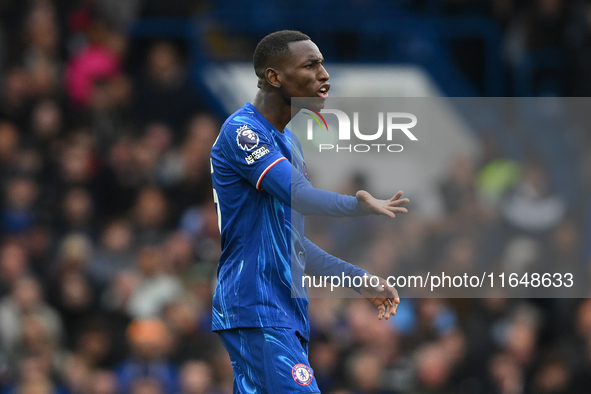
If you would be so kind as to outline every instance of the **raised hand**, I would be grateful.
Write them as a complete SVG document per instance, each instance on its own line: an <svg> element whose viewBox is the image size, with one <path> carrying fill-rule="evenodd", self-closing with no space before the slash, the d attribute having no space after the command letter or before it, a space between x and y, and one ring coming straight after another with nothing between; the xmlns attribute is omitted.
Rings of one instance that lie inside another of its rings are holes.
<svg viewBox="0 0 591 394"><path fill-rule="evenodd" d="M362 286L360 289L360 294L366 298L376 306L378 307L378 319L381 320L385 317L386 320L395 315L397 311L398 305L401 302L397 291L394 287L388 286L387 281L380 277L378 286Z"/></svg>
<svg viewBox="0 0 591 394"><path fill-rule="evenodd" d="M396 213L408 213L407 209L401 205L409 202L408 198L401 199L403 192L401 191L397 192L390 200L382 200L374 198L368 191L361 190L356 193L356 197L359 205L367 214L385 215L395 219Z"/></svg>

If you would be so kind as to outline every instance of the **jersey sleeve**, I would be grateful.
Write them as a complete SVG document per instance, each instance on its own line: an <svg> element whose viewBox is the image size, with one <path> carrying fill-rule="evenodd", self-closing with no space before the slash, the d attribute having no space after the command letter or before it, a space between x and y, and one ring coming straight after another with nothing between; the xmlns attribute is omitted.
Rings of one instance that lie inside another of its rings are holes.
<svg viewBox="0 0 591 394"><path fill-rule="evenodd" d="M284 203L289 205L293 209L303 215L336 216L336 217L355 216L366 215L359 206L355 197L344 195L334 192L314 188L310 182L306 179L302 173L289 162L286 161L279 163L269 170L262 180L262 188Z"/></svg>
<svg viewBox="0 0 591 394"><path fill-rule="evenodd" d="M355 277L362 277L365 275L371 276L367 271L362 269L355 265L351 264L331 255L323 250L308 239L304 238L303 246L304 246L306 253L306 262L305 273L314 276L335 276L342 277L343 275L352 279ZM358 288L354 289L359 292Z"/></svg>
<svg viewBox="0 0 591 394"><path fill-rule="evenodd" d="M303 215L348 216L355 216L364 215L355 197L342 195L337 193L314 188L308 180L288 160L275 146L272 135L267 131L262 131L248 124L237 125L234 123L223 130L218 141L221 145L221 151L228 163L243 177L259 190L264 190Z"/></svg>
<svg viewBox="0 0 591 394"><path fill-rule="evenodd" d="M220 135L218 142L221 144L221 151L228 164L237 171L241 176L247 180L258 189L261 190L261 182L270 169L282 161L288 162L286 157L280 152L276 148L271 135L267 131L262 131L248 124L234 125L225 128Z"/></svg>

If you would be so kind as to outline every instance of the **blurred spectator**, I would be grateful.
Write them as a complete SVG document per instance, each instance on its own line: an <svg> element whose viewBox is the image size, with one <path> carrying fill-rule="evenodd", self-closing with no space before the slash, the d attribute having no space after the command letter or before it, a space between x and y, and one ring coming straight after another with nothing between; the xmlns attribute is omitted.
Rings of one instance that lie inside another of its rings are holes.
<svg viewBox="0 0 591 394"><path fill-rule="evenodd" d="M219 246L219 226L217 214L213 201L198 207L191 207L184 212L181 218L179 226L184 232L190 236L198 259L199 261L208 262L216 262L221 252Z"/></svg>
<svg viewBox="0 0 591 394"><path fill-rule="evenodd" d="M507 197L506 201L502 204L501 211L505 219L511 226L520 231L533 235L539 235L554 228L564 216L566 212L566 205L564 200L550 189L547 178L547 174L539 164L535 163L530 163L524 170L522 178L516 186L512 194Z"/></svg>
<svg viewBox="0 0 591 394"><path fill-rule="evenodd" d="M95 253L89 269L89 273L93 281L102 287L112 280L118 272L131 269L133 266L133 255L132 251L133 245L132 229L128 221L120 219L110 222L103 230L100 239L100 243Z"/></svg>
<svg viewBox="0 0 591 394"><path fill-rule="evenodd" d="M192 113L201 112L202 108L195 95L187 83L187 70L176 47L169 42L157 42L150 48L147 58L146 72L143 78L136 82L135 111L137 120L141 128L150 123L162 123L172 128L174 132L174 141L178 143L183 137L181 132Z"/></svg>
<svg viewBox="0 0 591 394"><path fill-rule="evenodd" d="M4 75L4 88L2 94L2 105L0 111L3 118L8 120L16 125L20 128L26 127L28 120L29 101L32 94L32 87L26 72L22 67L14 66ZM2 139L0 139L0 146L2 146ZM4 157L2 154L0 157Z"/></svg>
<svg viewBox="0 0 591 394"><path fill-rule="evenodd" d="M122 74L118 74L105 80L100 80L95 83L90 100L90 108L88 116L88 121L99 151L104 154L111 146L123 136L134 134L135 129L131 119L132 89L131 82L128 77Z"/></svg>
<svg viewBox="0 0 591 394"><path fill-rule="evenodd" d="M201 205L210 200L209 192L212 188L209 163L209 150L216 140L220 124L209 114L201 114L192 117L188 124L187 133L179 149L171 152L165 156L160 171L160 178L163 185L171 189L171 195L179 213L196 204Z"/></svg>
<svg viewBox="0 0 591 394"><path fill-rule="evenodd" d="M65 385L72 394L83 393L87 393L92 371L84 361L74 356L68 358L65 363L64 370L64 381Z"/></svg>
<svg viewBox="0 0 591 394"><path fill-rule="evenodd" d="M163 318L174 338L174 350L171 354L171 359L180 364L196 359L211 359L219 349L214 339L216 334L212 333L209 329L210 318L205 318L209 310L208 305L191 295L186 295L183 298L166 306L163 312Z"/></svg>
<svg viewBox="0 0 591 394"><path fill-rule="evenodd" d="M85 132L81 132L74 135L68 144L62 147L59 156L59 175L62 189L70 186L86 186L90 184L96 174L97 168L95 167L94 144L94 140ZM57 193L63 193L63 190L58 190Z"/></svg>
<svg viewBox="0 0 591 394"><path fill-rule="evenodd" d="M505 331L502 343L506 353L521 369L526 370L530 368L535 361L538 354L538 339L541 322L540 312L532 306L524 303L520 308L515 308L514 315Z"/></svg>
<svg viewBox="0 0 591 394"><path fill-rule="evenodd" d="M476 178L475 163L473 159L466 157L457 157L451 165L449 176L443 182L440 187L441 194L446 212L446 216L442 217L438 223L441 227L437 232L452 234L460 232L482 231L488 227L485 225L491 221L491 213L483 203L477 189Z"/></svg>
<svg viewBox="0 0 591 394"><path fill-rule="evenodd" d="M314 368L314 378L315 378L319 388L323 392L328 392L333 388L338 386L339 376L339 371L338 371L340 360L339 348L337 344L331 341L326 336L320 340L311 342L309 355L310 363Z"/></svg>
<svg viewBox="0 0 591 394"><path fill-rule="evenodd" d="M491 360L489 370L493 384L493 386L499 394L516 394L523 393L525 388L525 379L524 372L520 365L509 355L504 353L501 353L494 356Z"/></svg>
<svg viewBox="0 0 591 394"><path fill-rule="evenodd" d="M166 259L169 260L167 263L173 273L177 274L183 272L187 272L196 263L194 249L187 234L181 231L174 232L176 233L171 233L163 246L164 247Z"/></svg>
<svg viewBox="0 0 591 394"><path fill-rule="evenodd" d="M70 394L70 392L53 378L52 373L51 362L46 355L31 355L24 359L20 364L17 378L3 389L2 394Z"/></svg>
<svg viewBox="0 0 591 394"><path fill-rule="evenodd" d="M417 350L415 359L416 367L417 389L411 392L418 393L451 393L455 391L450 386L449 379L452 371L455 366L451 355L442 345L435 343L430 343Z"/></svg>
<svg viewBox="0 0 591 394"><path fill-rule="evenodd" d="M538 269L541 264L543 253L543 248L540 241L528 236L515 236L506 241L501 258L501 269L511 272L523 273L530 269Z"/></svg>
<svg viewBox="0 0 591 394"><path fill-rule="evenodd" d="M165 124L153 123L146 126L144 135L136 141L135 148L133 152L136 166L139 175L144 182L152 184L161 183L160 174L159 175L161 162L167 150L171 144L172 133L169 127Z"/></svg>
<svg viewBox="0 0 591 394"><path fill-rule="evenodd" d="M36 328L44 330L42 335L55 345L59 345L64 335L60 315L52 308L45 303L40 285L34 278L24 276L13 282L11 293L0 300L0 344L4 353L14 358L24 341L32 338L27 336L33 332L25 330L25 322L31 324L31 329Z"/></svg>
<svg viewBox="0 0 591 394"><path fill-rule="evenodd" d="M465 375L471 376L482 387L487 385L488 378L486 372L491 356L499 347L502 340L501 336L506 330L508 324L510 307L512 304L510 300L503 298L490 298L488 299L476 300L470 307L465 316L464 331L466 335L467 360L471 360Z"/></svg>
<svg viewBox="0 0 591 394"><path fill-rule="evenodd" d="M451 167L450 177L441 185L441 192L447 212L452 213L465 209L476 202L477 196L474 182L475 180L475 174L474 163L470 158L464 157L457 157Z"/></svg>
<svg viewBox="0 0 591 394"><path fill-rule="evenodd" d="M136 258L137 267L140 274L139 280L131 294L127 306L129 315L135 319L144 319L157 317L161 316L165 306L174 301L182 294L182 285L179 279L169 273L168 268L162 264L166 261L165 260L161 249L157 247L145 246L138 251Z"/></svg>
<svg viewBox="0 0 591 394"><path fill-rule="evenodd" d="M483 167L479 175L480 190L487 202L496 205L503 196L519 179L520 169L517 163L513 161L505 159L497 159Z"/></svg>
<svg viewBox="0 0 591 394"><path fill-rule="evenodd" d="M86 327L81 328L78 333L74 334L76 341L73 358L86 366L90 369L101 367L112 367L110 358L115 351L111 334L107 329L108 324L102 322L98 320L94 320L86 319Z"/></svg>
<svg viewBox="0 0 591 394"><path fill-rule="evenodd" d="M0 247L0 297L4 297L9 293L11 288L16 281L27 274L29 269L29 259L26 250L16 243L8 242Z"/></svg>
<svg viewBox="0 0 591 394"><path fill-rule="evenodd" d="M138 320L131 323L127 329L127 335L131 351L131 357L118 366L116 373L120 392L134 392L138 394L145 393L175 393L179 391L178 370L177 366L168 361L168 355L170 351L170 334L162 321L154 319L155 320Z"/></svg>
<svg viewBox="0 0 591 394"><path fill-rule="evenodd" d="M38 186L32 179L21 177L11 179L7 182L5 190L5 204L0 216L3 230L9 233L19 233L29 229L36 223L38 216L36 208L36 203L39 191Z"/></svg>
<svg viewBox="0 0 591 394"><path fill-rule="evenodd" d="M139 39L130 24L137 15L182 16L235 8L237 1L206 2L134 0L32 1L0 0L0 387L1 394L232 393L232 365L216 334L211 332L211 292L220 251L218 219L212 198L209 153L220 129L218 118L204 111L205 97L193 87L196 43ZM579 207L588 206L589 190L578 166L590 149L584 120L578 133L563 128L554 100L550 106L532 106L527 114L519 105L501 110L508 130L486 129L480 142L481 157L454 157L439 184L442 218L410 216L383 228L370 217L344 221L322 218L312 222L315 241L342 257L388 276L423 267L439 267L447 272L561 270L573 272L578 281L590 276L591 225L582 220ZM376 312L365 300L317 299L310 303L311 336L310 358L320 390L329 393L471 393L478 394L587 393L591 384L591 301L550 298L525 302L502 298L448 300L411 298L408 289L401 289L403 300L395 319L375 324ZM339 12L354 12L373 28L373 15L400 14L440 22L443 15L495 18L502 32L506 69L506 92L531 83L533 91L588 96L591 88L591 5L588 1L534 0L406 0L395 2L367 0L339 3ZM376 36L376 46L402 48L405 57L426 59L437 47L455 60L468 78L477 79L485 60L481 38L422 38L429 24L409 34ZM256 33L217 32L208 28L203 40L213 53L248 54ZM358 53L359 32L332 32L330 26L319 38L326 56L343 60ZM287 15L279 6L255 2L240 23L264 14L279 22ZM350 194L365 187L365 175L356 173L341 191ZM529 150L540 151L544 162L520 162ZM580 101L581 120L587 116L586 100Z"/></svg>
<svg viewBox="0 0 591 394"><path fill-rule="evenodd" d="M29 266L30 272L38 278L46 278L52 267L49 263L50 259L50 254L55 246L54 243L55 237L51 230L49 225L45 224L39 224L31 229L21 236L16 237L16 241L26 249L29 259Z"/></svg>
<svg viewBox="0 0 591 394"><path fill-rule="evenodd" d="M565 218L565 220L561 221L551 234L550 243L548 246L548 254L545 260L545 269L549 270L553 266L559 266L567 272L572 272L574 276L584 275L584 269L582 252L580 231L575 221L569 218Z"/></svg>
<svg viewBox="0 0 591 394"><path fill-rule="evenodd" d="M215 356L211 362L214 372L215 379L218 387L222 393L231 393L233 390L233 370L230 358L228 354L224 351L223 346L219 342L219 350L216 352Z"/></svg>
<svg viewBox="0 0 591 394"><path fill-rule="evenodd" d="M140 378L132 382L130 390L130 394L165 394L164 390L161 383L156 379L144 378Z"/></svg>
<svg viewBox="0 0 591 394"><path fill-rule="evenodd" d="M6 122L0 122L0 170L3 174L6 175L11 164L16 157L18 150L18 131L13 124Z"/></svg>
<svg viewBox="0 0 591 394"><path fill-rule="evenodd" d="M570 363L570 370L574 372L573 383L573 392L583 392L591 383L591 314L591 299L585 299L577 307L573 321L574 329L571 335L562 339L563 350L562 357Z"/></svg>
<svg viewBox="0 0 591 394"><path fill-rule="evenodd" d="M142 1L138 0L128 0L124 1L110 0L101 0L95 3L101 15L105 15L118 29L124 31L133 20L135 18Z"/></svg>
<svg viewBox="0 0 591 394"><path fill-rule="evenodd" d="M59 44L59 34L55 9L50 2L41 2L33 6L24 23L24 39L25 43L23 57L23 63L28 74L29 92L33 98L44 98L52 96L59 91L59 70L61 66L58 56Z"/></svg>
<svg viewBox="0 0 591 394"><path fill-rule="evenodd" d="M217 392L213 390L213 373L210 365L203 361L189 361L183 365L180 374L180 378L181 394L213 394Z"/></svg>
<svg viewBox="0 0 591 394"><path fill-rule="evenodd" d="M95 87L94 85L102 80L107 80L117 75L121 69L121 61L120 56L115 49L110 47L109 44L113 33L109 28L104 20L93 20L88 29L88 45L77 53L70 61L66 71L66 85L69 97L75 107L81 109L86 109L90 105L94 92Z"/></svg>
<svg viewBox="0 0 591 394"><path fill-rule="evenodd" d="M128 215L130 209L133 205L136 199L142 179L141 178L134 161L134 141L128 137L123 137L110 147L109 151L104 159L107 164L97 178L97 189L100 190L100 197L97 202L108 216L107 219L114 217L122 217Z"/></svg>
<svg viewBox="0 0 591 394"><path fill-rule="evenodd" d="M68 339L66 344L71 348L78 332L88 318L94 314L97 304L97 290L91 281L87 270L92 257L92 244L87 237L77 234L72 234L63 238L59 255L47 284L49 291L48 300L60 313Z"/></svg>
<svg viewBox="0 0 591 394"><path fill-rule="evenodd" d="M62 211L60 227L62 228L62 233L83 233L92 236L94 233L94 205L90 193L86 190L82 188L73 188L65 193L62 205Z"/></svg>
<svg viewBox="0 0 591 394"><path fill-rule="evenodd" d="M122 270L116 274L114 278L110 281L110 285L104 291L101 298L101 302L104 309L114 314L121 316L128 316L128 305L130 298L134 291L139 281L139 274L131 270Z"/></svg>
<svg viewBox="0 0 591 394"><path fill-rule="evenodd" d="M369 394L384 393L383 387L382 376L384 372L384 365L381 359L368 352L364 353L358 354L350 358L349 362L348 375L350 378L353 393L365 393Z"/></svg>
<svg viewBox="0 0 591 394"><path fill-rule="evenodd" d="M117 386L117 382L114 373L107 371L103 370L99 370L94 372L89 383L89 387L88 394L116 394Z"/></svg>
<svg viewBox="0 0 591 394"><path fill-rule="evenodd" d="M167 229L169 224L168 222L169 206L165 196L161 189L154 187L144 187L139 193L133 211L134 237L139 245L150 244L156 244L164 241Z"/></svg>
<svg viewBox="0 0 591 394"><path fill-rule="evenodd" d="M453 333L457 323L457 317L455 312L444 300L438 299L417 299L415 300L409 299L404 307L402 317L398 320L394 320L393 323L401 332L404 336L404 340L401 342L404 352L415 348L422 343L434 341L441 339Z"/></svg>
<svg viewBox="0 0 591 394"><path fill-rule="evenodd" d="M541 394L561 394L572 393L577 389L573 387L571 381L573 375L563 361L559 360L550 360L541 365L533 379L532 391Z"/></svg>
<svg viewBox="0 0 591 394"><path fill-rule="evenodd" d="M38 145L45 154L54 154L56 147L53 145L62 132L64 124L63 113L56 100L50 99L46 99L38 102L32 110L30 126L32 134L30 144Z"/></svg>

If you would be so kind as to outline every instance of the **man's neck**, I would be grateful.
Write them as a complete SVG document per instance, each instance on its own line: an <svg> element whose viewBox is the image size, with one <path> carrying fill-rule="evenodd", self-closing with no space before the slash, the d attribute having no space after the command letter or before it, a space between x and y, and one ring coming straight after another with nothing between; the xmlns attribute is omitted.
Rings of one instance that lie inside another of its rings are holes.
<svg viewBox="0 0 591 394"><path fill-rule="evenodd" d="M283 133L286 126L294 115L293 116L291 106L286 103L283 98L277 95L272 92L268 92L260 89L253 101L253 105L265 119L267 119L279 132Z"/></svg>

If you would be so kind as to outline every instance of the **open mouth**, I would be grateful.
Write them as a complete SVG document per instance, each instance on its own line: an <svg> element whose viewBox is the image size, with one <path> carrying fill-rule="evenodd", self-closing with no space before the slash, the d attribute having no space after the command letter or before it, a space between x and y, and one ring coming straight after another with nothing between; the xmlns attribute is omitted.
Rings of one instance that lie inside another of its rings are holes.
<svg viewBox="0 0 591 394"><path fill-rule="evenodd" d="M330 89L330 85L328 84L324 84L326 85L322 85L322 87L317 91L317 95L322 98L324 99L328 98L328 92Z"/></svg>

